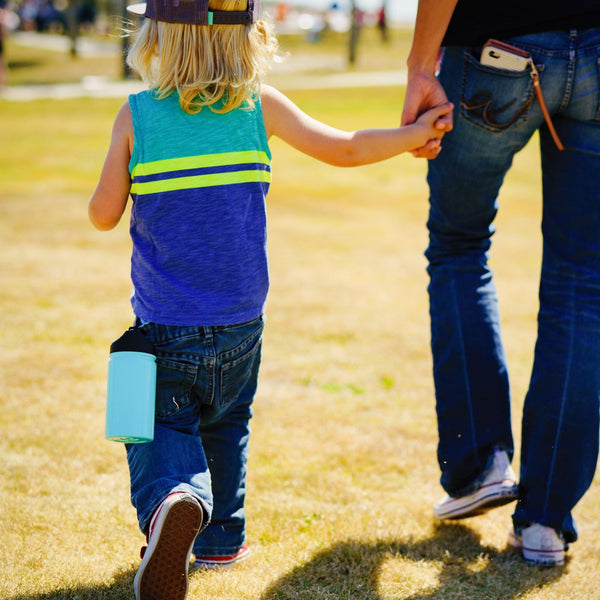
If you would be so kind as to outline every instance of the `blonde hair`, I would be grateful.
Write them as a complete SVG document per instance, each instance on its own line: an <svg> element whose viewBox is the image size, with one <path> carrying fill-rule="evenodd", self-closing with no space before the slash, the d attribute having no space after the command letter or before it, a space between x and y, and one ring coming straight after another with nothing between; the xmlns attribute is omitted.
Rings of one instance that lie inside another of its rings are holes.
<svg viewBox="0 0 600 600"><path fill-rule="evenodd" d="M277 41L269 24L262 19L251 25L196 25L162 22L146 18L128 53L127 64L139 73L160 100L177 90L181 107L188 113L196 113L206 106L218 113L227 112L247 103L252 107L254 98L260 91L261 79L270 67L271 58L277 53ZM247 0L209 0L209 10L245 10Z"/></svg>

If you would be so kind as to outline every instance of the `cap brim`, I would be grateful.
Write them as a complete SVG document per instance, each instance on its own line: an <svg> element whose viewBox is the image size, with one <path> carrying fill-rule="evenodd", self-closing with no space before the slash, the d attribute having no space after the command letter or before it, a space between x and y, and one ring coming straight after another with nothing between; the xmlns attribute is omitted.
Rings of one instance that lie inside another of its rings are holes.
<svg viewBox="0 0 600 600"><path fill-rule="evenodd" d="M127 11L134 14L142 16L144 16L146 12L146 4L147 3L143 2L142 3L138 3L130 5L127 6Z"/></svg>

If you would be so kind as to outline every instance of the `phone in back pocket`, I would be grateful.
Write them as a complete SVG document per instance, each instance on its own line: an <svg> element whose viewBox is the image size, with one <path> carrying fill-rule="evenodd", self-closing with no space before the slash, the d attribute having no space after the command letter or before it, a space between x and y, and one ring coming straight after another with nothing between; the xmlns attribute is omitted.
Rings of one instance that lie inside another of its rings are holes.
<svg viewBox="0 0 600 600"><path fill-rule="evenodd" d="M523 71L527 69L530 63L530 54L526 51L494 39L489 39L483 47L480 62L480 64L513 71Z"/></svg>

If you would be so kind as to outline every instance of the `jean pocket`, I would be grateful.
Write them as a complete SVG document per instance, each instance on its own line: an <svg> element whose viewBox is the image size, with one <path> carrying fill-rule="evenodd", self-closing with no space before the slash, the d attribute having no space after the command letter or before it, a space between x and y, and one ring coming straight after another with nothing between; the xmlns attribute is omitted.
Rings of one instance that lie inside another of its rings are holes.
<svg viewBox="0 0 600 600"><path fill-rule="evenodd" d="M156 412L156 417L167 417L175 414L183 407L187 405L191 402L191 393L197 377L197 367L195 363L180 359L161 357L157 358L157 379Z"/></svg>
<svg viewBox="0 0 600 600"><path fill-rule="evenodd" d="M529 69L522 71L514 71L483 65L471 54L464 53L463 76L460 107L461 115L464 119L480 127L493 132L500 132L527 121L532 104L535 98L533 82ZM538 70L544 70L541 65Z"/></svg>
<svg viewBox="0 0 600 600"><path fill-rule="evenodd" d="M261 355L262 340L262 336L258 335L250 344L244 343L240 354L221 364L220 373L220 392L218 398L218 402L221 407L225 407L239 398L243 393L247 393L251 397L254 393L257 381Z"/></svg>

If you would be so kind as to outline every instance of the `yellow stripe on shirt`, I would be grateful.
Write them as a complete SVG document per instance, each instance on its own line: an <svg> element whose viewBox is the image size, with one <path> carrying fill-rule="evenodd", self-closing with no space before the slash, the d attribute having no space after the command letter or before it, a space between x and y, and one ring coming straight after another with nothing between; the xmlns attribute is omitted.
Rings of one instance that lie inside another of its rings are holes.
<svg viewBox="0 0 600 600"><path fill-rule="evenodd" d="M271 175L270 171L246 170L242 171L173 178L155 181L143 182L133 182L130 193L138 195L143 195L197 188L256 182L265 182L270 183L271 179Z"/></svg>
<svg viewBox="0 0 600 600"><path fill-rule="evenodd" d="M132 177L146 176L160 173L164 173L194 168L216 167L220 166L251 163L261 163L266 165L270 165L270 160L266 152L251 150L249 151L231 152L201 155L159 160L143 163L138 163L134 168L132 172Z"/></svg>

